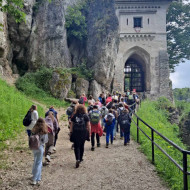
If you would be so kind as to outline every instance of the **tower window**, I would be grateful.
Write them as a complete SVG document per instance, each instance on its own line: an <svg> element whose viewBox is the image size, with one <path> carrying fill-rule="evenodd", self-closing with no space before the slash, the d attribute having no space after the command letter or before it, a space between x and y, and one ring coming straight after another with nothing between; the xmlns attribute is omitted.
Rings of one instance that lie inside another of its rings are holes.
<svg viewBox="0 0 190 190"><path fill-rule="evenodd" d="M127 20L127 26L128 24L128 18Z"/></svg>
<svg viewBox="0 0 190 190"><path fill-rule="evenodd" d="M148 19L148 25L149 23L149 17Z"/></svg>
<svg viewBox="0 0 190 190"><path fill-rule="evenodd" d="M142 28L142 17L134 17L134 28L138 27Z"/></svg>

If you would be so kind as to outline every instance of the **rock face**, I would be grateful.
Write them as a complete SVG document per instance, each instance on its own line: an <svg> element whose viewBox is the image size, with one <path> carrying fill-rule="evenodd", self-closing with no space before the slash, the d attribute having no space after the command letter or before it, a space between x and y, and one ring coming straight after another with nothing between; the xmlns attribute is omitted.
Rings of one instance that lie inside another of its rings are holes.
<svg viewBox="0 0 190 190"><path fill-rule="evenodd" d="M94 79L106 89L110 90L114 74L114 65L117 53L118 47L119 38L118 33L118 20L115 14L114 4L114 0L104 0L106 1L99 0L90 2L88 18L87 17L88 23L88 29L87 52L88 66L94 70ZM97 89L97 85L93 88ZM96 83L92 83L92 85L94 84Z"/></svg>
<svg viewBox="0 0 190 190"><path fill-rule="evenodd" d="M51 94L55 97L63 100L64 99L66 98L68 94L71 89L72 77L72 75L68 73L63 73L65 74L58 72L60 71L55 71L54 73L53 71L52 80L50 82L50 86Z"/></svg>
<svg viewBox="0 0 190 190"><path fill-rule="evenodd" d="M65 20L64 10L64 6L63 1L55 0L50 3L46 1L40 5L36 11L35 16L33 19L33 23L32 30L29 43L30 44L29 49L27 62L30 63L30 68L33 69L39 68L40 65L44 65L48 67L54 67L52 68L61 67L71 67L71 62L69 50L67 46L66 30L64 26Z"/></svg>
<svg viewBox="0 0 190 190"><path fill-rule="evenodd" d="M81 98L80 97L84 92L86 96L87 94L88 96L89 83L90 82L82 78L77 78L76 83L75 81L75 86L76 96L77 98Z"/></svg>
<svg viewBox="0 0 190 190"><path fill-rule="evenodd" d="M180 130L180 134L184 143L190 146L190 113L189 113L181 119L179 126Z"/></svg>

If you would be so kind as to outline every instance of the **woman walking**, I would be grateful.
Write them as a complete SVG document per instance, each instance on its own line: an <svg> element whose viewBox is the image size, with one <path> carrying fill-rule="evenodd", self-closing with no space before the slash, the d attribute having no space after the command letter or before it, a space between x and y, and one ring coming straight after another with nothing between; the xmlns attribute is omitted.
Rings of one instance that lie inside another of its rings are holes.
<svg viewBox="0 0 190 190"><path fill-rule="evenodd" d="M43 118L39 118L36 123L32 130L32 134L39 135L40 144L39 149L35 150L33 150L34 160L34 162L32 172L33 175L32 180L32 185L35 185L41 181L41 177L42 163L44 148L45 143L49 142L48 141L48 137L47 132L48 134L48 129L46 125L45 120Z"/></svg>
<svg viewBox="0 0 190 190"><path fill-rule="evenodd" d="M84 105L81 104L76 107L76 110L72 118L71 117L70 135L70 141L73 142L74 142L74 150L76 161L76 168L78 168L80 163L81 162L83 161L84 147L85 141L87 138L88 133L90 137L90 124L86 109Z"/></svg>
<svg viewBox="0 0 190 190"><path fill-rule="evenodd" d="M31 113L31 118L32 120L29 126L26 127L26 130L29 138L31 135L31 131L36 123L38 119L37 105L36 107L36 105L32 105L30 109L29 110Z"/></svg>

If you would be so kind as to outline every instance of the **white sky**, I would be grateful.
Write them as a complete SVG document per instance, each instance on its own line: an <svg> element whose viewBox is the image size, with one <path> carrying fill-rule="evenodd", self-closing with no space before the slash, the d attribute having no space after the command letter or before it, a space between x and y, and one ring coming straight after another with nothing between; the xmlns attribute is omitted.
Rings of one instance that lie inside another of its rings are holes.
<svg viewBox="0 0 190 190"><path fill-rule="evenodd" d="M190 89L190 61L186 61L185 63L180 63L175 69L175 73L171 73L170 75L170 79L171 79L173 84L173 88L182 88L189 87Z"/></svg>

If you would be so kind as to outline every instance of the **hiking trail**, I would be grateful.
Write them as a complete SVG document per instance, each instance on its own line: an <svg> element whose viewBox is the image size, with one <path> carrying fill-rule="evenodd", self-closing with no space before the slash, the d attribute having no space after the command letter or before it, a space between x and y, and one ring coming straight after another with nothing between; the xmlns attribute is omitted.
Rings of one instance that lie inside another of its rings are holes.
<svg viewBox="0 0 190 190"><path fill-rule="evenodd" d="M84 161L80 165L78 169L75 168L75 159L74 152L71 148L71 144L69 140L68 131L69 133L67 121L60 120L60 124L61 130L59 134L59 138L56 146L57 152L51 156L51 160L50 165L44 166L42 170L42 180L40 186L30 186L30 180L33 162L33 156L27 145L27 136L24 132L18 141L23 143L20 148L10 149L7 153L9 166L8 170L0 170L0 189L5 190L29 190L33 189L48 190L97 190L101 189L108 190L114 189L121 190L166 190L168 189L162 180L160 179L155 171L155 167L148 161L144 154L138 150L139 146L137 143L132 140L129 146L123 146L123 140L119 140L119 133L117 133L117 140L115 140L113 145L110 145L108 149L105 148L105 137L101 137L101 148L96 147L94 152L90 150L91 146L90 142L85 143ZM56 109L60 118L66 111L62 108Z"/></svg>

